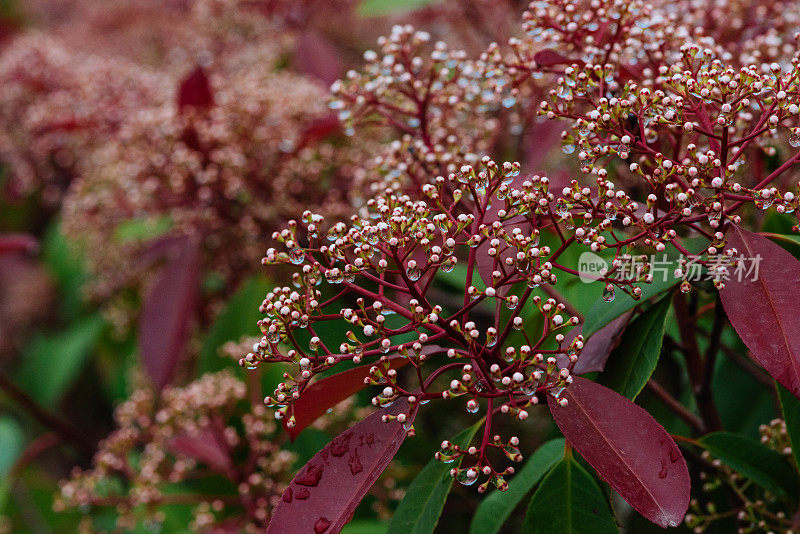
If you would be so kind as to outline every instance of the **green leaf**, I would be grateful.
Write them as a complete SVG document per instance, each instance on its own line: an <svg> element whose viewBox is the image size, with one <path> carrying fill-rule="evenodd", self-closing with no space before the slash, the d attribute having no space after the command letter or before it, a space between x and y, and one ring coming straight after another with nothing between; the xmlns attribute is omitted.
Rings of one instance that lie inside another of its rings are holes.
<svg viewBox="0 0 800 534"><path fill-rule="evenodd" d="M143 218L130 219L121 223L115 228L112 239L117 242L143 241L158 237L167 232L172 227L172 220L167 214L159 217L151 216Z"/></svg>
<svg viewBox="0 0 800 534"><path fill-rule="evenodd" d="M11 470L19 457L23 453L24 441L23 430L16 420L8 416L4 416L0 418L0 515L4 511L6 502L12 481L9 476Z"/></svg>
<svg viewBox="0 0 800 534"><path fill-rule="evenodd" d="M582 333L586 338L625 312L640 304L648 299L665 291L681 281L674 277L671 272L678 266L675 262L674 266L668 267L669 272L666 277L655 276L653 283L640 285L642 292L639 300L635 300L624 292L617 290L615 299L611 302L607 302L601 299L594 304L585 315Z"/></svg>
<svg viewBox="0 0 800 534"><path fill-rule="evenodd" d="M17 375L17 383L39 403L49 409L54 408L63 395L79 374L92 348L95 344L105 324L101 316L96 314L75 323L67 330L54 334L38 334L24 352L21 366Z"/></svg>
<svg viewBox="0 0 800 534"><path fill-rule="evenodd" d="M565 441L562 437L550 441L540 446L527 461L521 470L510 480L508 490L504 492L496 490L482 500L473 517L470 525L469 534L496 534L519 503L541 479L563 456Z"/></svg>
<svg viewBox="0 0 800 534"><path fill-rule="evenodd" d="M446 464L432 458L420 472L410 485L403 500L398 507L389 524L388 534L428 534L433 533L443 509L446 499L454 480L449 471L458 463ZM463 448L467 448L471 440L477 431L483 424L482 420L455 436L451 442Z"/></svg>
<svg viewBox="0 0 800 534"><path fill-rule="evenodd" d="M357 11L360 17L377 17L420 8L432 3L435 0L362 0L358 5Z"/></svg>
<svg viewBox="0 0 800 534"><path fill-rule="evenodd" d="M354 520L349 523L341 530L341 534L387 534L387 523L375 520Z"/></svg>
<svg viewBox="0 0 800 534"><path fill-rule="evenodd" d="M800 400L789 392L786 388L776 382L775 385L777 390L786 427L792 449L793 456L795 461L795 467L800 468Z"/></svg>
<svg viewBox="0 0 800 534"><path fill-rule="evenodd" d="M263 316L259 311L259 307L269 290L269 284L265 278L257 276L248 279L231 299L212 325L203 343L200 356L200 372L214 372L231 366L232 362L218 355L219 348L228 341L237 341L245 335L261 336L256 323Z"/></svg>
<svg viewBox="0 0 800 534"><path fill-rule="evenodd" d="M8 474L22 451L24 442L23 437L23 430L16 420L9 416L0 417L0 480L4 479Z"/></svg>
<svg viewBox="0 0 800 534"><path fill-rule="evenodd" d="M605 368L598 381L629 399L633 400L641 391L655 369L659 358L666 326L666 317L671 305L671 300L668 295L639 316L626 328L619 345L612 353L607 361Z"/></svg>
<svg viewBox="0 0 800 534"><path fill-rule="evenodd" d="M82 260L68 242L61 230L59 225L53 224L47 230L42 241L42 259L45 266L58 285L60 301L60 310L65 317L69 319L75 318L79 314L83 304L83 286L86 276Z"/></svg>
<svg viewBox="0 0 800 534"><path fill-rule="evenodd" d="M703 447L724 463L742 475L779 496L796 498L800 493L800 485L795 471L788 460L779 453L766 447L758 441L735 434L724 432L715 432L698 440Z"/></svg>
<svg viewBox="0 0 800 534"><path fill-rule="evenodd" d="M563 459L548 473L531 499L524 522L522 531L526 534L603 534L620 532L607 502L593 478L570 456Z"/></svg>

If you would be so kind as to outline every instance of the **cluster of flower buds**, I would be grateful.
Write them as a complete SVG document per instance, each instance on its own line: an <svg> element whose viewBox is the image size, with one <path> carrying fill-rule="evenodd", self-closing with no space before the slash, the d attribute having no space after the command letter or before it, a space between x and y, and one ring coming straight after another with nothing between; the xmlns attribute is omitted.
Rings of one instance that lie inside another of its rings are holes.
<svg viewBox="0 0 800 534"><path fill-rule="evenodd" d="M728 224L741 222L737 211L747 203L761 209L772 207L779 213L797 213L800 184L786 182L786 171L800 160L797 95L800 88L800 66L795 47L772 46L758 52L769 41L795 42L797 36L774 35L755 23L754 45L727 50L728 41L716 41L716 28L692 33L691 18L677 22L678 10L665 4L648 5L642 2L556 0L533 2L524 16L527 37L510 39L507 54L494 44L484 58L517 87L546 75L555 76L556 86L540 104L540 115L567 123L568 127L562 134L563 153L576 156L580 171L590 179L563 191L558 210L564 220L585 215L594 229L622 235L598 246L644 245L662 253L668 242L683 255L689 252L677 238L696 235L707 239L702 265L725 246L724 231ZM767 160L781 152L783 161L766 172ZM687 12L696 14L687 1Z"/></svg>
<svg viewBox="0 0 800 534"><path fill-rule="evenodd" d="M770 532L790 534L795 531L794 510L782 503L781 499L765 491L759 490L755 493L749 488L753 485L746 477L714 458L708 451L703 451L703 458L710 463L711 469L700 473L703 484L703 491L709 494L725 487L741 502L738 510L721 510L713 499L702 506L696 498L690 501L690 510L685 519L686 525L698 533L704 532L720 518L734 514L739 526L737 532L745 534ZM791 459L793 452L784 419L776 418L768 424L760 426L761 442L770 449Z"/></svg>
<svg viewBox="0 0 800 534"><path fill-rule="evenodd" d="M72 53L64 42L40 33L31 32L17 38L3 49L0 55L0 82L3 88L0 98L0 164L9 178L3 187L13 195L27 195L37 190L46 205L57 205L73 179L84 170L88 154L116 134L127 116L142 107L161 104L171 98L169 87L154 71L121 58L110 58L97 55Z"/></svg>
<svg viewBox="0 0 800 534"><path fill-rule="evenodd" d="M212 528L233 510L244 510L240 527L249 532L263 530L289 479L295 455L281 449L273 439L276 426L265 407L248 403L248 385L227 371L215 374L208 374L184 387L167 388L159 394L149 389L138 389L114 412L118 429L102 442L90 470L75 469L70 479L61 483L61 494L55 504L56 510L79 508L84 511L97 507L110 507L116 510L118 529L133 530L140 523L155 529L164 519L163 506L180 504L196 506L194 526L200 530ZM209 496L174 494L175 485L207 476L209 471L226 477L236 485L236 492Z"/></svg>
<svg viewBox="0 0 800 534"><path fill-rule="evenodd" d="M208 293L211 308L218 303L219 293L230 294L242 280L252 275L264 250L249 236L270 233L311 201L320 205L327 216L336 217L349 210L347 188L364 155L338 138L338 126L324 105L325 93L314 79L280 68L278 64L287 52L281 36L266 31L270 21L246 24L241 20L254 15L244 2L221 3L203 1L194 6L186 24L196 35L192 45L208 44L203 69L184 62L179 72L168 71L168 97L155 104L144 103L125 112L125 119L111 138L102 138L102 145L84 158L82 175L75 181L64 203L64 230L84 246L92 277L88 292L93 299L104 300L106 309L121 328L130 322L130 298L121 291L144 284L152 271L152 262L142 261L155 239L174 236L188 236L201 245L203 271L219 280L218 290ZM263 28L257 40L243 38L255 32L254 25ZM227 31L213 26L215 20ZM110 75L99 71L95 78ZM245 13L230 13L243 8Z"/></svg>
<svg viewBox="0 0 800 534"><path fill-rule="evenodd" d="M426 32L414 30L410 25L393 27L391 35L378 39L379 51L368 50L364 54L365 64L362 72L350 70L344 79L333 83L330 107L337 112L347 131L352 136L361 125L378 124L389 129L387 141L373 161L365 187L370 195L388 186L401 191L415 193L434 176L455 172L462 162L477 163L480 153L485 153L497 135L499 122L492 112L497 108L496 99L487 84L483 63L467 59L466 51L449 49L443 41L431 42L431 36ZM373 126L358 134L364 137L381 136ZM515 102L505 101L508 108Z"/></svg>
<svg viewBox="0 0 800 534"><path fill-rule="evenodd" d="M410 402L410 412L398 415L410 430L417 403L465 396L467 412L477 413L484 401L488 428L496 411L523 420L545 394L556 396L572 381L570 372L584 343L581 335L570 339L565 334L579 322L577 317L564 316L565 305L533 293L538 287L556 283L559 251L540 245L539 231L555 226L548 208L554 199L543 176L523 181L519 189L510 185L519 173L519 164L502 164L485 157L478 169L465 165L457 172L423 187L424 200L413 200L390 189L368 202L368 218L353 217L350 225L336 223L323 233L324 217L308 212L273 237L285 250L268 249L262 263L295 265L294 287L278 287L268 294L260 309L267 316L258 323L264 336L240 362L250 368L265 362L284 362L297 366L265 401L288 426L294 426L293 406L313 377L343 362L372 363L366 383L382 388L372 401L377 406L386 406L403 397ZM492 468L485 453L495 442L486 442L475 456L474 469L488 474L499 487L505 487L501 475ZM433 286L449 278L462 288L463 299L439 301ZM417 371L408 377L390 363L398 357Z"/></svg>

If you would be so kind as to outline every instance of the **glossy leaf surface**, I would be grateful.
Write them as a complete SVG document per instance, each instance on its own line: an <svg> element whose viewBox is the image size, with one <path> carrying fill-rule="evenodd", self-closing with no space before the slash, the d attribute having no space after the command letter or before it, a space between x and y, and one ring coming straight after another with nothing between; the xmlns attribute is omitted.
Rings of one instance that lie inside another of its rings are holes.
<svg viewBox="0 0 800 534"><path fill-rule="evenodd" d="M663 527L675 526L681 523L689 503L690 480L686 463L674 441L662 426L643 409L617 393L599 384L578 377L561 395L569 404L562 408L552 396L548 398L549 407L557 424L569 442L595 469L601 477L633 507L649 520Z"/></svg>
<svg viewBox="0 0 800 534"><path fill-rule="evenodd" d="M619 531L607 502L595 481L572 457L566 457L556 464L544 479L532 498L523 525L523 533L528 534L581 534L585 533L600 534L613 534Z"/></svg>
<svg viewBox="0 0 800 534"><path fill-rule="evenodd" d="M474 515L470 525L469 534L495 534L500 531L504 523L522 500L542 478L563 456L565 443L564 439L559 438L550 441L540 446L517 473L510 479L508 490L504 492L497 490L483 498Z"/></svg>
<svg viewBox="0 0 800 534"><path fill-rule="evenodd" d="M746 258L759 258L757 270L753 266L753 261L747 261L743 273L731 272L731 276L720 293L725 312L736 331L755 358L774 378L794 395L800 397L800 313L797 313L798 291L800 284L800 262L788 252L765 237L734 227L728 234L728 246L735 247L740 255ZM746 272L752 267L752 272Z"/></svg>
<svg viewBox="0 0 800 534"><path fill-rule="evenodd" d="M435 459L431 459L411 483L404 498L393 515L389 525L388 534L431 534L435 529L454 480L449 472L451 468L456 467L460 461L447 464ZM483 420L458 434L451 441L463 448L467 448L474 435L483 424Z"/></svg>
<svg viewBox="0 0 800 534"><path fill-rule="evenodd" d="M604 371L600 377L599 382L632 400L641 392L657 365L665 332L666 318L671 305L671 299L666 297L651 307L632 322L625 331L618 346L613 352L609 358Z"/></svg>
<svg viewBox="0 0 800 534"><path fill-rule="evenodd" d="M293 439L305 428L327 412L327 410L366 387L364 379L370 375L369 370L374 363L359 366L321 379L309 385L294 405L295 426L291 428L285 427ZM398 369L410 362L407 358L397 355L389 357L389 366L393 369ZM424 347L422 353L431 354L444 350L435 346Z"/></svg>
<svg viewBox="0 0 800 534"><path fill-rule="evenodd" d="M171 382L188 338L189 325L195 313L198 298L200 271L198 248L187 238L178 243L172 251L172 256L164 267L144 302L141 314L138 336L138 341L142 360L148 375L156 386L160 389Z"/></svg>
<svg viewBox="0 0 800 534"><path fill-rule="evenodd" d="M384 424L381 419L384 414L396 414L408 408L406 401L398 401L389 408L374 413L335 438L311 459L294 478L280 500L266 530L266 534L300 533L331 534L339 532L349 520L354 510L397 452L406 437L406 432L401 424L395 420Z"/></svg>
<svg viewBox="0 0 800 534"><path fill-rule="evenodd" d="M603 370L612 351L619 346L622 336L628 326L632 311L627 311L595 332L589 338L584 340L584 346L581 351L580 356L573 369L573 374L580 375ZM566 335L564 345L569 345L576 336L582 333L582 325L569 331ZM566 355L558 355L559 365L564 367L568 362Z"/></svg>

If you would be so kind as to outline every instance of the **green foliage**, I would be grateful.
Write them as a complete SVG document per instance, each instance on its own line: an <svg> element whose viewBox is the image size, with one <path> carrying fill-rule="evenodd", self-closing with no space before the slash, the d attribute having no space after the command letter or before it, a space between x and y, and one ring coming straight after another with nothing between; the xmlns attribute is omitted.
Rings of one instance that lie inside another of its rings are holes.
<svg viewBox="0 0 800 534"><path fill-rule="evenodd" d="M409 486L405 497L398 507L390 522L388 534L429 534L433 532L437 524L454 479L449 472L451 468L456 467L460 461L446 464L435 459L431 459ZM466 448L479 428L484 424L482 420L455 436L451 441L462 448Z"/></svg>
<svg viewBox="0 0 800 534"><path fill-rule="evenodd" d="M200 355L200 372L207 372L217 371L231 366L231 360L220 356L218 352L220 347L228 341L237 341L244 336L261 336L256 323L261 317L258 308L269 288L269 283L264 277L254 276L243 283L238 291L229 299L227 304L212 325L204 339Z"/></svg>
<svg viewBox="0 0 800 534"><path fill-rule="evenodd" d="M419 8L426 6L434 2L436 0L361 0L357 9L359 15L363 17L374 17L387 15Z"/></svg>
<svg viewBox="0 0 800 534"><path fill-rule="evenodd" d="M667 296L659 301L638 317L626 328L619 345L611 354L604 370L599 378L599 382L632 400L640 393L655 369L660 355L665 329L667 315L671 305L671 298Z"/></svg>
<svg viewBox="0 0 800 534"><path fill-rule="evenodd" d="M104 326L104 322L99 313L77 321L62 331L50 334L39 333L24 351L21 366L17 375L17 381L35 400L45 407L53 408L80 373L94 345L98 339Z"/></svg>
<svg viewBox="0 0 800 534"><path fill-rule="evenodd" d="M642 285L641 299L635 300L629 295L619 291L611 303L599 299L585 315L582 334L587 338L614 319L648 299L663 292L676 284L680 281L673 277L669 267L667 278L655 277L652 284Z"/></svg>
<svg viewBox="0 0 800 534"><path fill-rule="evenodd" d="M611 511L605 498L594 480L570 455L554 466L541 483L530 501L522 531L527 534L582 534L591 532L593 534L611 534L619 531Z"/></svg>
<svg viewBox="0 0 800 534"><path fill-rule="evenodd" d="M767 448L759 442L739 435L727 432L716 432L703 437L699 442L703 447L730 467L759 485L781 497L790 497L795 501L800 494L800 486L797 474L787 459L782 456L777 452Z"/></svg>
<svg viewBox="0 0 800 534"><path fill-rule="evenodd" d="M540 446L524 465L513 477L506 492L496 490L484 498L476 510L470 525L469 534L495 534L500 531L504 523L522 500L542 478L563 456L565 441L562 437L550 441Z"/></svg>
<svg viewBox="0 0 800 534"><path fill-rule="evenodd" d="M788 436L792 449L793 456L796 468L800 467L800 400L779 384L775 383L777 389Z"/></svg>
<svg viewBox="0 0 800 534"><path fill-rule="evenodd" d="M58 224L53 224L47 230L42 240L42 248L41 252L43 263L57 284L60 298L59 310L64 319L73 319L80 313L84 306L83 287L86 280L86 274L82 260L76 253Z"/></svg>
<svg viewBox="0 0 800 534"><path fill-rule="evenodd" d="M114 231L113 239L119 242L138 241L140 242L149 240L162 235L169 230L172 225L172 221L169 216L165 215L160 217L152 217L132 219L122 222Z"/></svg>

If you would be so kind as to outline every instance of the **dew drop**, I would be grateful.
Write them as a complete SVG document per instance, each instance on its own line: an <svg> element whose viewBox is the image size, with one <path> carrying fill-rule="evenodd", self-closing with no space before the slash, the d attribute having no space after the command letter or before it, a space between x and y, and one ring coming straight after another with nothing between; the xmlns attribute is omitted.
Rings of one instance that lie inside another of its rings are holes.
<svg viewBox="0 0 800 534"><path fill-rule="evenodd" d="M793 147L800 147L800 133L793 130L789 137L789 144Z"/></svg>
<svg viewBox="0 0 800 534"><path fill-rule="evenodd" d="M610 302L614 301L615 297L615 290L613 286L609 285L607 285L604 290L602 296L603 300L606 302Z"/></svg>
<svg viewBox="0 0 800 534"><path fill-rule="evenodd" d="M330 527L331 523L327 518L321 517L315 522L314 526L314 530L315 534L322 534Z"/></svg>
<svg viewBox="0 0 800 534"><path fill-rule="evenodd" d="M569 155L570 154L574 153L576 148L574 144L569 143L562 145L562 152Z"/></svg>
<svg viewBox="0 0 800 534"><path fill-rule="evenodd" d="M459 472L456 477L456 480L463 485L468 486L473 485L477 481L478 477L477 471L470 469L464 469ZM474 472L474 475L470 474Z"/></svg>
<svg viewBox="0 0 800 534"><path fill-rule="evenodd" d="M406 270L406 274L411 281L415 281L419 279L421 275L421 270L417 267L408 267Z"/></svg>
<svg viewBox="0 0 800 534"><path fill-rule="evenodd" d="M362 471L363 467L361 463L360 458L357 453L357 451L353 451L350 456L348 464L349 464L349 468L352 476L354 476Z"/></svg>
<svg viewBox="0 0 800 534"><path fill-rule="evenodd" d="M513 107L516 103L516 98L512 96L508 96L508 97L503 98L501 103L504 108L509 108Z"/></svg>
<svg viewBox="0 0 800 534"><path fill-rule="evenodd" d="M661 469L658 475L660 479L665 479L667 476L667 464L665 460L660 460L661 465Z"/></svg>
<svg viewBox="0 0 800 534"><path fill-rule="evenodd" d="M294 482L299 485L313 487L317 487L323 475L324 466L311 463L309 463L303 473L298 475L295 479Z"/></svg>

